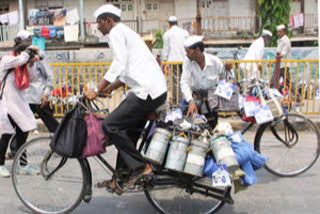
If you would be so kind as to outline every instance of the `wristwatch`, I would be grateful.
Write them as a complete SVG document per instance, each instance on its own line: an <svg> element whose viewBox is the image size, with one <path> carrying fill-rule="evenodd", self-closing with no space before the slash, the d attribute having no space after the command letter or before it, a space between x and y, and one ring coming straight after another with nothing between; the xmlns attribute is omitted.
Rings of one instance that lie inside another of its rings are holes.
<svg viewBox="0 0 320 214"><path fill-rule="evenodd" d="M94 92L98 95L96 96L99 96L99 90L97 86L95 86L94 88Z"/></svg>

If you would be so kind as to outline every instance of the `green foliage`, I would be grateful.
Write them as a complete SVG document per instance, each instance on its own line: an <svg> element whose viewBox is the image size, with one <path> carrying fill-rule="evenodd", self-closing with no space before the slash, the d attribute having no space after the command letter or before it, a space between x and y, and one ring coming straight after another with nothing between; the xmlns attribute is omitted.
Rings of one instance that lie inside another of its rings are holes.
<svg viewBox="0 0 320 214"><path fill-rule="evenodd" d="M269 40L269 45L272 46L276 46L278 37L277 38L277 33L276 29L277 25L282 24L286 24L284 25L288 26L290 16L290 12L291 8L290 4L293 0L258 0L258 14L257 14L261 21L261 30L263 29L267 29L271 31L274 35L270 41ZM289 37L293 34L290 33L292 32L288 33Z"/></svg>
<svg viewBox="0 0 320 214"><path fill-rule="evenodd" d="M153 46L153 48L160 49L164 48L163 47L163 41L162 34L160 30L157 30L155 34L156 41L155 42Z"/></svg>

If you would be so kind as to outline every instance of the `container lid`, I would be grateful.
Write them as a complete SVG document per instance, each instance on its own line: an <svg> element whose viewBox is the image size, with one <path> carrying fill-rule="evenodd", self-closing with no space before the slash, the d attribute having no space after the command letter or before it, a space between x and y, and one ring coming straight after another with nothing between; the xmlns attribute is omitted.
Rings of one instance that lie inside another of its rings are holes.
<svg viewBox="0 0 320 214"><path fill-rule="evenodd" d="M196 139L195 139L191 141L191 144L197 146L204 148L208 148L209 146L209 144L207 142Z"/></svg>
<svg viewBox="0 0 320 214"><path fill-rule="evenodd" d="M181 143L185 143L188 144L189 143L189 139L181 136L173 136L171 141L177 141Z"/></svg>
<svg viewBox="0 0 320 214"><path fill-rule="evenodd" d="M165 135L170 135L169 138L171 136L171 132L163 128L156 128L154 133L159 133Z"/></svg>

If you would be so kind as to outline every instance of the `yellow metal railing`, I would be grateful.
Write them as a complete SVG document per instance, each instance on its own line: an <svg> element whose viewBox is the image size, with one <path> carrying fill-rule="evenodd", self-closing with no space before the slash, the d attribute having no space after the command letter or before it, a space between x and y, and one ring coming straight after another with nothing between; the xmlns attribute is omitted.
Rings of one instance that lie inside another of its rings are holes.
<svg viewBox="0 0 320 214"><path fill-rule="evenodd" d="M53 63L54 79L55 83L54 87L52 104L54 108L54 115L58 117L62 117L66 111L70 110L74 106L76 98L82 95L83 91L88 87L92 87L99 82L110 67L111 63ZM288 89L281 91L286 98L284 103L288 105L288 111L299 111L305 114L316 115L320 115L320 109L319 88L319 60L282 60L285 66L284 73L284 85L288 85ZM238 74L239 81L242 72L243 78L247 78L253 75L257 78L261 78L268 82L270 87L271 78L274 71L274 67L275 60L239 60L235 61L231 61L233 71ZM176 104L182 103L179 99L181 91L180 84L181 70L179 66L183 62L162 62L162 69L166 77L168 88L168 101L173 104L173 95L176 94ZM123 87L114 92L113 98L100 99L100 108L108 108L110 112L119 105L123 97L123 92L127 90L127 87ZM175 91L173 85L174 75L174 70L176 70L176 88ZM261 70L258 72L254 73L254 65ZM290 83L287 84L287 77L288 73Z"/></svg>

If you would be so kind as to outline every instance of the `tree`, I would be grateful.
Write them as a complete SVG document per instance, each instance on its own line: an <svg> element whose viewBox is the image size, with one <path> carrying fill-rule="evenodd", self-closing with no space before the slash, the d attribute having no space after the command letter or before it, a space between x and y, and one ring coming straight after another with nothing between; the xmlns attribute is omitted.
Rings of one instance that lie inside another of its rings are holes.
<svg viewBox="0 0 320 214"><path fill-rule="evenodd" d="M257 15L261 21L262 26L261 30L263 29L267 29L271 31L274 35L268 43L272 46L276 46L276 42L278 38L276 29L277 25L282 24L286 24L284 25L288 26L290 15L291 8L290 4L293 0L259 0L257 1L258 5L258 13Z"/></svg>

